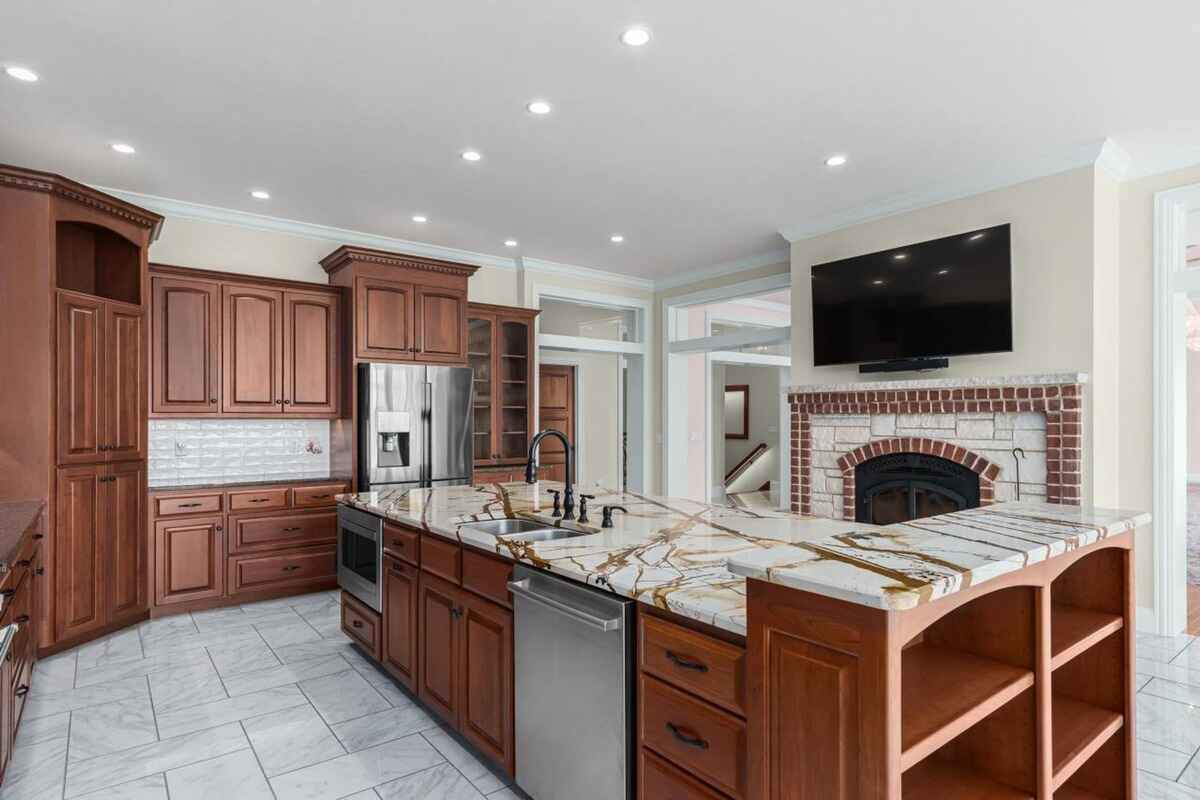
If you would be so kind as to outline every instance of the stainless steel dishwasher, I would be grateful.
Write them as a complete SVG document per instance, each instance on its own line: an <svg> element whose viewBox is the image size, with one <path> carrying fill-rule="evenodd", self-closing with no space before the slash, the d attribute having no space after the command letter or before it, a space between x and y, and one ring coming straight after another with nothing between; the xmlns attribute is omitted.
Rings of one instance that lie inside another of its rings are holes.
<svg viewBox="0 0 1200 800"><path fill-rule="evenodd" d="M550 575L518 564L508 585L513 594L515 623L516 783L535 800L622 800L635 797L634 658L634 601Z"/></svg>

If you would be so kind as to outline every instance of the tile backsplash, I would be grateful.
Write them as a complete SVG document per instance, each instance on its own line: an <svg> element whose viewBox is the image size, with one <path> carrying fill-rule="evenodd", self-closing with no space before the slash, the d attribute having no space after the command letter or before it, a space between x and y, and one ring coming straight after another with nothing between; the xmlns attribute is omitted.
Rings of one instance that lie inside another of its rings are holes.
<svg viewBox="0 0 1200 800"><path fill-rule="evenodd" d="M149 422L150 441L148 482L150 486L165 486L219 481L244 482L259 480L322 478L330 473L330 423L326 420L153 420Z"/></svg>

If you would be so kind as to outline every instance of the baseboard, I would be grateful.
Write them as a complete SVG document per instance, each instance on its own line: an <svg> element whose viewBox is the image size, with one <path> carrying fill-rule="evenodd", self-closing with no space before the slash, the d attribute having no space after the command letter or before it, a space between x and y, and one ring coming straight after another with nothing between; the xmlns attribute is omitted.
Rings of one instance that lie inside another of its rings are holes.
<svg viewBox="0 0 1200 800"><path fill-rule="evenodd" d="M1153 608L1139 606L1136 610L1135 628L1137 632L1158 635L1157 617Z"/></svg>

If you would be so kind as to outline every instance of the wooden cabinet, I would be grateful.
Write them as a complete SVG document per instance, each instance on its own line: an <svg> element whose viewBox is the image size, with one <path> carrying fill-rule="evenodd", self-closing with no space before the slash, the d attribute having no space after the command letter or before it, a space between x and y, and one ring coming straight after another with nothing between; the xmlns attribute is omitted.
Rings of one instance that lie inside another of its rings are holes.
<svg viewBox="0 0 1200 800"><path fill-rule="evenodd" d="M539 311L473 303L468 305L468 330L467 360L473 370L474 460L477 468L507 464L524 464L533 427L534 319ZM502 473L490 473L482 482L495 481ZM511 480L523 479L523 472Z"/></svg>
<svg viewBox="0 0 1200 800"><path fill-rule="evenodd" d="M220 411L221 371L221 285L215 281L162 275L152 277L151 343L152 349L151 384L153 388L150 411L154 413L209 414Z"/></svg>
<svg viewBox="0 0 1200 800"><path fill-rule="evenodd" d="M283 407L283 292L249 285L228 285L222 285L223 325L222 337L223 389L222 412L279 414Z"/></svg>
<svg viewBox="0 0 1200 800"><path fill-rule="evenodd" d="M142 509L145 496L145 472L143 462L131 462L111 465L99 464L61 468L57 472L56 490L57 534L55 546L56 603L55 636L60 639L83 634L130 616L139 616L145 612L146 559L143 544L144 519Z"/></svg>
<svg viewBox="0 0 1200 800"><path fill-rule="evenodd" d="M515 769L513 651L513 615L511 611L462 591L460 598L460 613L457 621L459 638L458 653L460 674L459 729L465 738L496 762L503 765L512 773Z"/></svg>
<svg viewBox="0 0 1200 800"><path fill-rule="evenodd" d="M418 613L419 573L415 567L385 554L384 562L383 613L383 639L382 664L393 676L411 691L417 691L418 641Z"/></svg>
<svg viewBox="0 0 1200 800"><path fill-rule="evenodd" d="M108 302L105 311L105 327L103 345L105 368L103 407L104 448L108 460L144 460L147 454L146 440L148 433L146 422L148 377L146 371L145 315L141 309Z"/></svg>
<svg viewBox="0 0 1200 800"><path fill-rule="evenodd" d="M341 608L341 630L353 639L378 661L381 651L381 634L380 615L347 593L343 592Z"/></svg>
<svg viewBox="0 0 1200 800"><path fill-rule="evenodd" d="M336 548L332 545L321 547L295 549L279 552L232 556L228 560L229 593L234 596L248 592L270 590L275 591L298 587L302 592L317 582L328 582L336 579Z"/></svg>
<svg viewBox="0 0 1200 800"><path fill-rule="evenodd" d="M86 463L104 460L103 404L105 395L103 338L105 302L96 298L59 291L57 302L57 459L59 464Z"/></svg>
<svg viewBox="0 0 1200 800"><path fill-rule="evenodd" d="M225 592L225 561L223 540L225 520L224 516L203 516L155 523L156 596L155 603L160 606L183 602L221 597Z"/></svg>
<svg viewBox="0 0 1200 800"><path fill-rule="evenodd" d="M423 702L451 725L457 727L460 689L458 619L462 612L459 605L459 592L453 585L422 572L420 576L418 600L420 647L418 695Z"/></svg>
<svg viewBox="0 0 1200 800"><path fill-rule="evenodd" d="M9 643L7 654L0 664L0 778L11 755L17 727L30 691L37 652L36 626L39 618L41 582L38 573L42 561L43 549L39 543L45 536L41 533L44 515L40 512L22 535L16 546L16 551L7 571L0 578L0 595L4 609L0 615L0 628L15 626L15 631Z"/></svg>
<svg viewBox="0 0 1200 800"><path fill-rule="evenodd" d="M450 262L343 245L320 262L334 285L342 287L353 297L350 310L354 358L366 361L410 362L460 364L467 363L467 280L478 268Z"/></svg>
<svg viewBox="0 0 1200 800"><path fill-rule="evenodd" d="M341 301L338 292L313 284L238 276L238 281L229 281L227 274L156 265L152 280L151 333L151 412L156 415L271 417L278 415L337 418L341 403Z"/></svg>

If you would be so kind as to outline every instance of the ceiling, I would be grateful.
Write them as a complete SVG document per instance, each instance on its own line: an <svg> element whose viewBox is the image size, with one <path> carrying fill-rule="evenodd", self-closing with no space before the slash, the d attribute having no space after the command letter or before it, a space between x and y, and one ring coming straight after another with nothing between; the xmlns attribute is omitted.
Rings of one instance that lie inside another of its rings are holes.
<svg viewBox="0 0 1200 800"><path fill-rule="evenodd" d="M652 0L396 3L313 0L150 2L143 0L6 0L0 7L0 63L31 66L42 79L29 85L0 76L0 160L61 173L92 184L503 256L517 254L657 280L744 259L785 246L778 232L901 195L996 174L1024 175L1034 166L1067 168L1083 149L1111 136L1145 173L1200 160L1200 105L1188 91L1200 19L1196 0L1092 3L1028 0L981 4L942 0L915 3ZM646 24L655 38L639 50L621 45L617 36L631 23ZM553 102L553 113L537 118L524 110L535 97ZM849 165L831 170L822 161L836 152L849 154ZM122 157L108 148L115 140L132 143L138 154ZM482 151L483 161L470 165L458 157L466 147ZM268 188L271 200L254 201L248 190Z"/></svg>

